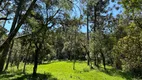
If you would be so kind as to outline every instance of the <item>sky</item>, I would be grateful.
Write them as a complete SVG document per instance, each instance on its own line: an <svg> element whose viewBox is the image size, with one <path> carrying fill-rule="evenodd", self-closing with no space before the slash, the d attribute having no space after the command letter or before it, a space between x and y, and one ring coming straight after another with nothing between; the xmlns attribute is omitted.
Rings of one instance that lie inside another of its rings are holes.
<svg viewBox="0 0 142 80"><path fill-rule="evenodd" d="M117 15L122 13L123 11L123 7L122 9L121 5L119 5L115 2L112 3L110 0L110 3L108 7L112 7L111 8L115 5L120 7L119 10L114 9L116 8L111 9L113 10L108 13L112 13L112 14L115 18ZM12 23L12 20L10 20L6 22L5 28L9 31L11 27ZM75 16L79 16L80 14L79 8L78 8L76 9L75 9L74 13L71 14L74 14ZM82 26L81 31L83 32L87 32L86 27L84 26ZM19 32L22 32L22 29L20 29ZM77 5L79 5L78 3Z"/></svg>

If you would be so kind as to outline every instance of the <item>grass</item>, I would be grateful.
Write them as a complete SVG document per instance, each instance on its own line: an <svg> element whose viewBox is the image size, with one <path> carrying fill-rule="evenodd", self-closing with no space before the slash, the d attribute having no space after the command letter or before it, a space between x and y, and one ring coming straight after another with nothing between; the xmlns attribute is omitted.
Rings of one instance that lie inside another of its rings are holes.
<svg viewBox="0 0 142 80"><path fill-rule="evenodd" d="M76 65L76 70L73 70L72 68L72 64L74 63L66 61L62 61L58 62L59 61L55 61L53 62L49 64L42 64L38 66L37 74L38 72L38 74L36 78L34 79L32 77L32 73L33 65L27 65L26 70L26 74L25 74L20 73L22 72L23 65L22 67L22 63L20 67L22 69L20 70L16 70L16 67L13 67L8 70L8 72L1 73L0 78L0 80L11 80L9 79L13 80L131 80L131 79L130 75L127 75L127 74L120 71L118 71L112 68L107 66L107 70L108 70L107 72L101 69L100 70L96 69L90 70L90 69L86 64L86 62L77 62Z"/></svg>

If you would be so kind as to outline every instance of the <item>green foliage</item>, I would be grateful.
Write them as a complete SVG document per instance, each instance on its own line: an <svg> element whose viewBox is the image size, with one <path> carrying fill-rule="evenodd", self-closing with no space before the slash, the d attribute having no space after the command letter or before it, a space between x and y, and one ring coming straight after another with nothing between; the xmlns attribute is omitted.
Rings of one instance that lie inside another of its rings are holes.
<svg viewBox="0 0 142 80"><path fill-rule="evenodd" d="M141 29L138 27L133 23L131 23L130 26L129 26L126 28L127 36L124 37L120 39L119 40L117 44L114 48L114 50L115 56L116 56L121 59L122 62L124 66L123 65L124 69L125 70L130 71L134 74L133 75L141 77L140 75L142 75L141 71L142 65L141 66L142 62L141 63L142 59L142 58L139 58L142 56L141 51L142 40L141 33Z"/></svg>
<svg viewBox="0 0 142 80"><path fill-rule="evenodd" d="M128 0L130 1L126 0L121 0L120 2L123 6L125 9L125 11L127 11L133 12L134 10L138 10L137 11L142 9L141 6L142 1L140 0ZM128 9L129 9L130 10L128 10Z"/></svg>
<svg viewBox="0 0 142 80"><path fill-rule="evenodd" d="M68 0L59 0L59 7L63 8L67 10L71 10L73 7L73 2Z"/></svg>

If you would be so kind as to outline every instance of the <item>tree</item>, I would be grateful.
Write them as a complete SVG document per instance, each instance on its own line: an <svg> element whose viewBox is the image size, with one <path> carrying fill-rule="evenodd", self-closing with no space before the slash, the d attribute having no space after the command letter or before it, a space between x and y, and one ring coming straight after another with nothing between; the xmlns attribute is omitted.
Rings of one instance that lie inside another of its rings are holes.
<svg viewBox="0 0 142 80"><path fill-rule="evenodd" d="M8 53L9 45L16 34L23 23L25 18L29 15L30 12L36 1L37 0L34 0L31 4L30 6L24 15L23 15L22 19L17 22L18 18L19 17L22 15L19 15L21 9L21 5L23 2L24 1L20 1L18 4L17 10L15 14L15 18L14 18L10 32L8 36L8 37L0 47L0 52L2 52L1 58L0 61L0 72L2 72L4 65L7 54ZM15 25L18 23L18 24L16 27Z"/></svg>
<svg viewBox="0 0 142 80"><path fill-rule="evenodd" d="M114 45L113 50L115 51L113 51L117 65L116 63L116 67L118 67L119 69L120 65L122 69L128 71L130 71L134 76L141 77L140 74L141 76L141 64L138 64L142 62L138 60L141 60L141 58L139 58L141 55L140 44L141 46L141 36L140 38L141 32L141 16L140 11L141 13L141 8L140 3L141 5L141 0L136 0L138 1L132 0L128 1L125 0L119 1L120 5L121 3L124 9L124 12L122 16L120 18L119 22L119 26L117 28L115 36L116 35L117 42L118 41L116 45ZM121 64L119 63L118 62L118 61L122 63ZM133 54L133 58L132 56ZM129 8L131 9L128 9ZM125 66L122 66L123 65Z"/></svg>
<svg viewBox="0 0 142 80"><path fill-rule="evenodd" d="M142 55L141 52L141 45L140 47L141 43L141 35L140 37L141 32L141 28L137 27L136 24L132 23L130 23L130 25L125 29L127 33L128 34L124 37L120 39L119 40L117 44L114 48L115 54L116 55L119 57L122 62L122 64L126 66L122 67L123 69L127 71L131 71L133 75L141 77L140 74L141 76L141 60L140 56Z"/></svg>

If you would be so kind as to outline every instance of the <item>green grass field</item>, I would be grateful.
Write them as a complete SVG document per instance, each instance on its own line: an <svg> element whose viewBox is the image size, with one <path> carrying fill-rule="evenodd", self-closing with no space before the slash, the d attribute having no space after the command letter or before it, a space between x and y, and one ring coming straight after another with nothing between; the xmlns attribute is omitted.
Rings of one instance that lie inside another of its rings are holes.
<svg viewBox="0 0 142 80"><path fill-rule="evenodd" d="M72 64L74 63L66 61L62 61L58 62L59 61L55 61L48 64L42 64L38 66L38 72L37 70L38 76L37 80L131 80L131 79L130 75L124 73L120 71L115 71L117 70L113 69L112 68L107 66L107 70L108 70L107 72L102 69L103 68L97 69L98 68L91 70L90 69L86 64L86 62L77 62L76 65L76 70L73 70L72 68ZM16 67L9 68L9 70L7 72L1 73L0 78L0 80L11 80L9 79L14 80L31 80L31 78L30 78L32 74L33 65L27 65L26 70L26 74L22 74L22 70L23 66L21 63L20 68L20 70L17 70ZM49 79L44 79L47 78ZM33 80L35 80L34 78Z"/></svg>

